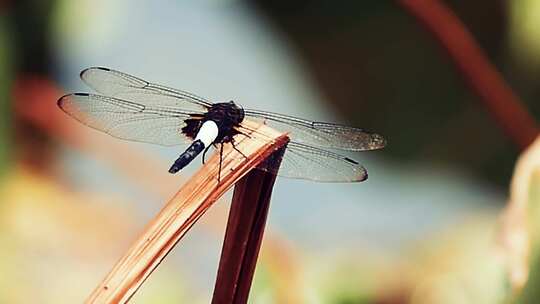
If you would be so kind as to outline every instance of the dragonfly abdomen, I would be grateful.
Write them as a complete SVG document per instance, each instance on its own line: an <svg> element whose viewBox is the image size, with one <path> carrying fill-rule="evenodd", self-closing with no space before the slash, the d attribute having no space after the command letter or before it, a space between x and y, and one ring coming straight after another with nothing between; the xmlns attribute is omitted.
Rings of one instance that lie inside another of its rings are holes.
<svg viewBox="0 0 540 304"><path fill-rule="evenodd" d="M186 151L182 153L174 163L169 170L169 173L173 173L172 174L176 173L182 169L186 166L199 154L205 149L205 145L200 139L195 141L186 149Z"/></svg>
<svg viewBox="0 0 540 304"><path fill-rule="evenodd" d="M174 163L168 171L173 174L179 171L189 164L192 160L198 156L203 150L211 145L214 141L218 135L219 131L217 124L211 120L206 120L202 125L198 131L194 141L178 158Z"/></svg>

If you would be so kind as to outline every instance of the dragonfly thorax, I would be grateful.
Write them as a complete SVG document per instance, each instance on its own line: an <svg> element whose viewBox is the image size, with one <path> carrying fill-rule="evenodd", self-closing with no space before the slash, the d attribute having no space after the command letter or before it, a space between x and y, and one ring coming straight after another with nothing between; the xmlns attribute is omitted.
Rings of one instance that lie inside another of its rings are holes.
<svg viewBox="0 0 540 304"><path fill-rule="evenodd" d="M234 135L238 134L238 132L234 127L238 126L242 122L244 118L244 110L240 107L236 105L233 101L228 102L216 103L210 107L208 111L205 115L204 120L211 120L215 122L219 128L219 132L215 142L227 142L231 140Z"/></svg>
<svg viewBox="0 0 540 304"><path fill-rule="evenodd" d="M219 130L219 131L214 143L230 142L234 136L239 133L235 127L239 125L244 119L244 110L232 101L226 102L212 104L212 105L204 115L196 116L185 121L186 125L182 130L183 133L189 137L195 138L204 123L209 120L215 122Z"/></svg>

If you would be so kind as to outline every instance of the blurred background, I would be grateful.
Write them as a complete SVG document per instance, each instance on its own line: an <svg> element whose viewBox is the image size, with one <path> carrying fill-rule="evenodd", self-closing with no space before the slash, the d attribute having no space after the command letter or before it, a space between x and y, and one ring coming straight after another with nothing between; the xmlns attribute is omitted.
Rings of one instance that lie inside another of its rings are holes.
<svg viewBox="0 0 540 304"><path fill-rule="evenodd" d="M185 90L218 101L233 100L243 106L365 128L386 136L389 143L384 150L349 155L367 167L370 178L362 184L324 184L280 178L275 186L266 234L250 298L250 303L497 303L508 291L502 268L491 253L496 237L498 214L506 203L512 171L522 148L509 138L463 78L438 41L404 7L392 1L238 1L21 0L0 2L0 243L0 303L76 303L84 300L164 203L201 164L197 160L181 175L170 176L166 170L182 149L121 141L80 125L57 108L56 99L69 92L89 92L78 76L85 67L104 65L153 82ZM534 118L540 116L540 1L531 0L509 1L454 1L443 2L458 16ZM230 200L230 192L199 221L131 300L135 303L210 303Z"/></svg>

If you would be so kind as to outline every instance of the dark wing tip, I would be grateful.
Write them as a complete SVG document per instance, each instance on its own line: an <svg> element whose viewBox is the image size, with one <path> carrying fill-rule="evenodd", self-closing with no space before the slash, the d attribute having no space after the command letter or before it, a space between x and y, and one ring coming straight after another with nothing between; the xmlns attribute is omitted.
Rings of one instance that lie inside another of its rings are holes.
<svg viewBox="0 0 540 304"><path fill-rule="evenodd" d="M357 164L360 164L356 161L350 158L346 157L345 156L345 160L353 164L359 165Z"/></svg>
<svg viewBox="0 0 540 304"><path fill-rule="evenodd" d="M360 173L355 181L356 182L362 182L368 179L368 171L362 166L359 163L355 162L354 163L357 164L357 168L358 166L357 170L361 171L358 173Z"/></svg>
<svg viewBox="0 0 540 304"><path fill-rule="evenodd" d="M362 182L368 179L368 173L366 170L365 173L358 181L358 182Z"/></svg>
<svg viewBox="0 0 540 304"><path fill-rule="evenodd" d="M57 100L57 106L61 109L65 111L65 107L66 103L71 97L76 96L88 96L91 94L85 93L72 93L64 95Z"/></svg>
<svg viewBox="0 0 540 304"><path fill-rule="evenodd" d="M57 100L57 106L62 109L66 99L67 99L74 94L67 94L65 95L64 95Z"/></svg>
<svg viewBox="0 0 540 304"><path fill-rule="evenodd" d="M63 112L68 113L66 109L66 102L75 94L67 94L61 97L57 100L57 104L58 108L62 110Z"/></svg>
<svg viewBox="0 0 540 304"><path fill-rule="evenodd" d="M362 182L368 179L368 174L367 170L356 161L348 157L344 157L344 160L356 166L355 171L359 170L361 172L356 179L352 180L355 182Z"/></svg>
<svg viewBox="0 0 540 304"><path fill-rule="evenodd" d="M92 70L96 70L97 69L109 72L110 71L112 71L108 68L104 67L88 67L90 68L83 69L80 73L80 78L83 79L84 79L84 75L88 72Z"/></svg>
<svg viewBox="0 0 540 304"><path fill-rule="evenodd" d="M371 140L370 145L372 149L380 149L384 148L387 144L387 140L382 136L378 134L374 133L372 133L370 137L371 137Z"/></svg>

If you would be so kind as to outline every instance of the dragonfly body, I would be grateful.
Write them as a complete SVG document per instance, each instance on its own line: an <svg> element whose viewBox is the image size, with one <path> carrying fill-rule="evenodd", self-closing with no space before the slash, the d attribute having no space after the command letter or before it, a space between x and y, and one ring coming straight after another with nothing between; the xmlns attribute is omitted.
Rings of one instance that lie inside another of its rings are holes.
<svg viewBox="0 0 540 304"><path fill-rule="evenodd" d="M121 139L171 146L185 144L190 144L168 171L172 173L178 172L202 152L206 152L212 145L233 144L237 136L263 137L266 135L255 132L242 124L245 118L261 121L281 131L288 132L290 139L279 170L268 166L259 168L282 176L326 182L358 182L367 179L367 171L356 161L328 150L366 151L380 149L386 145L386 141L382 136L357 128L331 123L311 121L282 114L243 108L232 102L213 103L206 99L188 92L152 83L128 74L102 67L94 67L81 71L81 79L101 94L79 93L68 94L58 99L58 106L65 112L82 123Z"/></svg>
<svg viewBox="0 0 540 304"><path fill-rule="evenodd" d="M208 112L202 115L195 114L189 119L185 120L186 126L182 129L182 133L189 137L194 139L198 133L204 122L209 120L214 121L217 125L219 132L215 140L218 143L226 143L231 141L234 136L240 133L237 128L243 120L245 116L243 109L237 105L232 101L228 102L214 103L208 108Z"/></svg>
<svg viewBox="0 0 540 304"><path fill-rule="evenodd" d="M241 132L237 130L245 116L242 108L238 106L233 101L220 103L213 104L203 116L195 115L192 118L185 120L186 125L181 131L188 137L193 138L194 142L182 153L168 171L174 174L186 166L204 150L208 150L212 144L217 145L215 144L233 143L234 137Z"/></svg>

